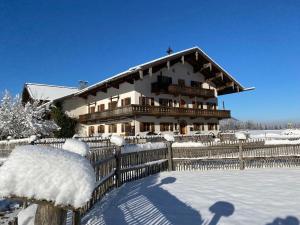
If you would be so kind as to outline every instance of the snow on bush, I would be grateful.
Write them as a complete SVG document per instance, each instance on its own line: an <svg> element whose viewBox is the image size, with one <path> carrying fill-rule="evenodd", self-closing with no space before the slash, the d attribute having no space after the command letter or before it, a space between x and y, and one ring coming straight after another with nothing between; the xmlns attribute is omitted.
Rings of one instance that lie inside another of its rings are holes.
<svg viewBox="0 0 300 225"><path fill-rule="evenodd" d="M235 133L235 135L236 139L241 140L246 140L247 138L245 134L246 133L239 132Z"/></svg>
<svg viewBox="0 0 300 225"><path fill-rule="evenodd" d="M0 102L0 139L6 138L10 136L14 138L19 138L28 137L32 135L40 134L45 136L52 135L54 131L58 130L59 128L54 121L44 119L48 111L46 107L40 105L39 101L29 102L24 105L23 104L20 97L17 95L16 97L12 97L8 91L5 91L4 95Z"/></svg>
<svg viewBox="0 0 300 225"><path fill-rule="evenodd" d="M175 141L174 135L167 133L166 132L163 136L166 141L173 142Z"/></svg>
<svg viewBox="0 0 300 225"><path fill-rule="evenodd" d="M20 146L16 147L7 160L0 168L0 197L6 197L15 196L42 200L53 201L55 205L71 205L76 208L82 207L90 198L95 186L95 176L93 168L87 159L77 154L57 148L42 146L34 146L28 145L26 146Z"/></svg>
<svg viewBox="0 0 300 225"><path fill-rule="evenodd" d="M86 156L89 152L89 147L85 142L75 139L66 139L65 143L63 144L62 149L67 150L71 152L77 153L78 154L82 156Z"/></svg>
<svg viewBox="0 0 300 225"><path fill-rule="evenodd" d="M110 139L110 142L118 146L122 146L125 145L125 141L124 138L118 135L112 135Z"/></svg>
<svg viewBox="0 0 300 225"><path fill-rule="evenodd" d="M18 213L18 225L34 225L36 211L37 211L38 206L37 204L33 204L28 207L22 210Z"/></svg>
<svg viewBox="0 0 300 225"><path fill-rule="evenodd" d="M194 142L190 141L188 142L174 142L172 145L172 147L205 147L205 145L203 143L199 142Z"/></svg>
<svg viewBox="0 0 300 225"><path fill-rule="evenodd" d="M159 149L166 148L166 144L162 142L150 143L152 142L148 142L144 144L128 144L123 147L125 148L122 148L122 153L136 152L141 151L151 150L155 149Z"/></svg>

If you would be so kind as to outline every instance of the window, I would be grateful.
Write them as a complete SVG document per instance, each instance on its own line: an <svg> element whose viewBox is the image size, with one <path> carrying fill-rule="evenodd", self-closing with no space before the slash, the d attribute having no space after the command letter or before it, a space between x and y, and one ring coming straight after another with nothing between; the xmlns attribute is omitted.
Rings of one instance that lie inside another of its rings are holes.
<svg viewBox="0 0 300 225"><path fill-rule="evenodd" d="M185 80L181 79L178 79L178 85L182 87L186 86L185 85Z"/></svg>
<svg viewBox="0 0 300 225"><path fill-rule="evenodd" d="M110 124L109 127L109 133L117 133L117 124Z"/></svg>
<svg viewBox="0 0 300 225"><path fill-rule="evenodd" d="M123 106L127 106L131 104L131 98L129 97L121 100L121 105Z"/></svg>
<svg viewBox="0 0 300 225"><path fill-rule="evenodd" d="M201 102L197 102L193 101L192 104L193 104L193 108L196 109L203 109L203 103Z"/></svg>
<svg viewBox="0 0 300 225"><path fill-rule="evenodd" d="M154 132L154 123L146 122L141 122L140 125L140 132Z"/></svg>
<svg viewBox="0 0 300 225"><path fill-rule="evenodd" d="M131 127L130 123L122 123L121 130L122 133L130 133L131 131Z"/></svg>
<svg viewBox="0 0 300 225"><path fill-rule="evenodd" d="M94 127L95 126L89 126L89 130L88 134L89 136L93 136L95 132Z"/></svg>
<svg viewBox="0 0 300 225"><path fill-rule="evenodd" d="M117 106L117 101L113 101L109 103L108 104L108 108L111 110L116 108Z"/></svg>
<svg viewBox="0 0 300 225"><path fill-rule="evenodd" d="M214 110L218 107L217 106L216 103L207 103L207 109Z"/></svg>
<svg viewBox="0 0 300 225"><path fill-rule="evenodd" d="M202 123L194 123L193 126L194 131L204 131L204 124Z"/></svg>
<svg viewBox="0 0 300 225"><path fill-rule="evenodd" d="M173 123L160 123L160 131L173 131Z"/></svg>
<svg viewBox="0 0 300 225"><path fill-rule="evenodd" d="M90 113L94 113L95 111L95 106L89 106L88 112Z"/></svg>
<svg viewBox="0 0 300 225"><path fill-rule="evenodd" d="M140 105L149 105L154 106L154 98L152 97L140 97Z"/></svg>
<svg viewBox="0 0 300 225"><path fill-rule="evenodd" d="M202 83L197 81L191 81L191 87L197 88L201 88L202 87Z"/></svg>
<svg viewBox="0 0 300 225"><path fill-rule="evenodd" d="M160 106L171 107L173 106L173 101L171 99L167 99L161 98L159 100L159 104Z"/></svg>
<svg viewBox="0 0 300 225"><path fill-rule="evenodd" d="M217 130L217 124L215 123L209 123L208 126L208 130Z"/></svg>
<svg viewBox="0 0 300 225"><path fill-rule="evenodd" d="M101 112L105 110L105 105L104 104L100 104L99 106L98 104L98 112Z"/></svg>
<svg viewBox="0 0 300 225"><path fill-rule="evenodd" d="M105 133L105 125L99 125L98 128L98 133Z"/></svg>
<svg viewBox="0 0 300 225"><path fill-rule="evenodd" d="M168 85L172 84L172 78L167 76L158 75L157 78L158 83L160 83Z"/></svg>

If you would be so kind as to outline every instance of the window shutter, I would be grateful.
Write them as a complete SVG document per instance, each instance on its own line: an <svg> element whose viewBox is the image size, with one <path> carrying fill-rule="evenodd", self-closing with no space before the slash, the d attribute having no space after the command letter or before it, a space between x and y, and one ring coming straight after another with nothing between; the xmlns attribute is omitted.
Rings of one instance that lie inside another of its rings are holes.
<svg viewBox="0 0 300 225"><path fill-rule="evenodd" d="M140 132L144 132L144 123L142 122L140 122Z"/></svg>

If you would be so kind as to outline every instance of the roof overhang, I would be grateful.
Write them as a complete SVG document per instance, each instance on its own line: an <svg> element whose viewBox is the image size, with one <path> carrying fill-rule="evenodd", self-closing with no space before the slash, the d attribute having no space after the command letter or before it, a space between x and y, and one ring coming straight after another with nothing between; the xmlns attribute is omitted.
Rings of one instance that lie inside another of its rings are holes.
<svg viewBox="0 0 300 225"><path fill-rule="evenodd" d="M194 73L200 72L205 76L205 81L209 83L213 83L217 89L218 95L222 95L241 92L246 91L252 90L255 88L247 88L242 85L231 75L211 58L202 50L198 47L195 47L172 54L168 55L146 63L131 68L125 71L105 80L90 86L75 93L75 96L85 97L85 98L89 95L96 95L98 91L106 92L109 87L119 88L120 84L124 82L133 83L137 80L142 79L143 77L156 72L160 70L165 67L169 67L179 62L186 63L186 62L193 66Z"/></svg>

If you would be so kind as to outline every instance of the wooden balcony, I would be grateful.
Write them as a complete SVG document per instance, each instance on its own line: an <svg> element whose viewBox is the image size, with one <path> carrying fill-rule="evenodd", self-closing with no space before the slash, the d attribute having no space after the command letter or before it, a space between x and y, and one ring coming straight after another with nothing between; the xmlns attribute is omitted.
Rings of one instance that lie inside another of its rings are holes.
<svg viewBox="0 0 300 225"><path fill-rule="evenodd" d="M152 106L148 106L136 105L132 104L127 106L115 108L115 109L81 115L79 117L79 122L84 123L96 121L104 121L110 119L115 119L121 117L127 117L143 115L161 117L161 116L182 117L189 117L194 118L198 117L213 118L217 118L221 119L226 118L230 118L230 111L226 110L212 110L204 109L182 108L172 107Z"/></svg>
<svg viewBox="0 0 300 225"><path fill-rule="evenodd" d="M206 89L200 87L198 88L194 87L190 87L175 85L173 84L168 86L168 92L176 96L180 95L193 97L197 96L198 97L211 98L215 97L215 95L214 90Z"/></svg>
<svg viewBox="0 0 300 225"><path fill-rule="evenodd" d="M199 87L191 87L183 86L172 84L165 84L157 82L154 83L152 83L151 90L154 93L159 94L163 93L165 94L169 94L177 96L179 95L193 97L197 96L195 97L211 98L215 97L215 95L214 90L206 89Z"/></svg>

